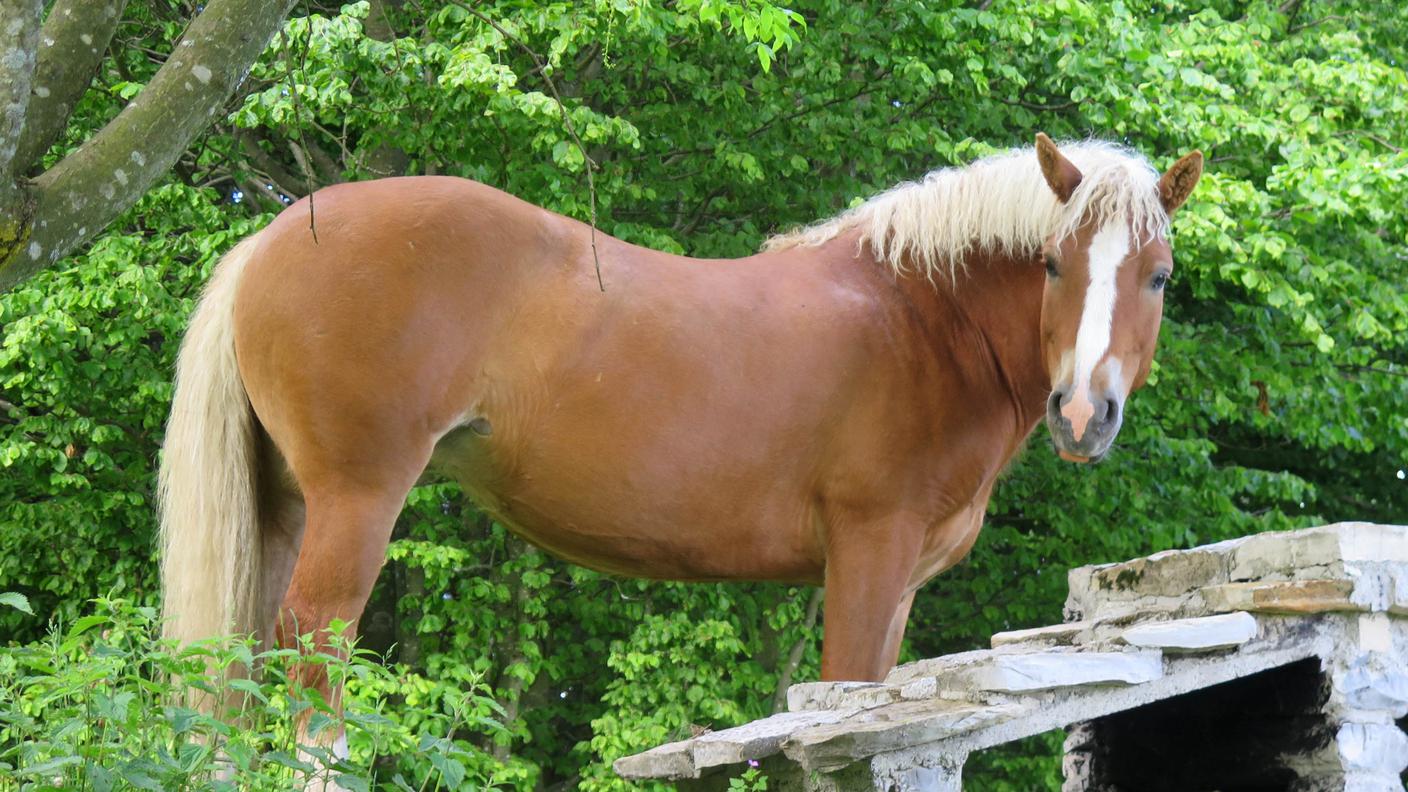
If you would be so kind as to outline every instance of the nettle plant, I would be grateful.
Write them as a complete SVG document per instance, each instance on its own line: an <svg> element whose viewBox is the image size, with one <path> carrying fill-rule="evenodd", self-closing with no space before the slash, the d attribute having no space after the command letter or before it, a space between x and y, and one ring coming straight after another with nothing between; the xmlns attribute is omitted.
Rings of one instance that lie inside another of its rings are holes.
<svg viewBox="0 0 1408 792"><path fill-rule="evenodd" d="M310 635L299 648L258 651L253 639L233 637L178 648L160 638L156 609L118 598L95 599L93 612L62 628L56 621L45 640L0 650L0 788L124 790L286 790L301 779L321 774L350 790L494 788L504 781L493 774L498 763L463 740L466 735L501 731L501 724L476 713L495 708L478 687L431 691L435 706L419 708L414 726L401 719L393 706L403 688L437 686L399 666L389 666L340 635L347 625L338 625L331 653L313 653ZM300 685L290 671L296 661L315 664L346 685L346 708L340 720L346 727L350 756L342 760L319 748L295 744L295 722L306 715L313 733L339 724L318 692ZM220 719L191 705L201 699L239 702ZM6 592L0 603L33 615L25 597Z"/></svg>

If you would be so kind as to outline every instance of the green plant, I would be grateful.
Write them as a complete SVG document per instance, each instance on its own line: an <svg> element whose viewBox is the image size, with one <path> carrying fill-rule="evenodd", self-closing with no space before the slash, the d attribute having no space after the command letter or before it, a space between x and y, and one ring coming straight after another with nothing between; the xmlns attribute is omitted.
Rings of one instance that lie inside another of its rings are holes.
<svg viewBox="0 0 1408 792"><path fill-rule="evenodd" d="M498 722L471 714L482 698L480 687L442 692L438 709L417 711L417 727L410 728L400 714L396 693L405 670L383 664L342 637L334 638L330 652L315 652L306 638L302 648L256 651L252 640L231 638L178 649L160 639L155 610L118 599L97 599L94 611L37 643L0 650L0 789L8 782L19 788L194 790L287 790L298 777L323 773L348 789L477 789L495 786L494 763L462 739L467 732L501 730ZM339 718L317 691L301 686L296 669L316 668L346 686L345 709ZM351 756L340 760L322 748L296 743L296 724L305 717L312 739L343 726ZM195 700L235 702L220 718L191 705Z"/></svg>

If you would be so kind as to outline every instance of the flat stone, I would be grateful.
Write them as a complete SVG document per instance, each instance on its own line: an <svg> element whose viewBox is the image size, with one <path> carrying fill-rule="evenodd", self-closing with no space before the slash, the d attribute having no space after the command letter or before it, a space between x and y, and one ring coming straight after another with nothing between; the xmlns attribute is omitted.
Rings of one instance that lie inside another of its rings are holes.
<svg viewBox="0 0 1408 792"><path fill-rule="evenodd" d="M1365 565L1401 565L1408 562L1408 527L1349 522L1292 531L1257 534L1185 550L1170 550L1122 563L1089 566L1072 569L1068 575L1069 593L1066 609L1069 618L1092 618L1113 603L1161 596L1172 601L1161 603L1146 601L1140 605L1143 610L1182 610L1176 601L1199 589L1232 583L1330 579L1343 580L1358 579ZM1408 581L1391 590L1391 613L1408 613Z"/></svg>
<svg viewBox="0 0 1408 792"><path fill-rule="evenodd" d="M1388 613L1375 613L1361 614L1357 620L1358 644L1361 651L1371 653L1393 653L1393 627Z"/></svg>
<svg viewBox="0 0 1408 792"><path fill-rule="evenodd" d="M1238 542L1232 553L1230 575L1232 582L1286 579L1294 577L1297 570L1312 567L1327 567L1340 559L1340 536L1316 529L1308 531L1278 532L1248 536Z"/></svg>
<svg viewBox="0 0 1408 792"><path fill-rule="evenodd" d="M902 700L919 700L938 697L941 691L937 679L930 677L922 677L903 684L900 689L900 696Z"/></svg>
<svg viewBox="0 0 1408 792"><path fill-rule="evenodd" d="M1367 523L1363 522L1344 522L1309 530L1317 530L1334 533L1340 537L1340 559L1349 562L1379 562L1408 563L1408 526Z"/></svg>
<svg viewBox="0 0 1408 792"><path fill-rule="evenodd" d="M1230 572L1232 581L1249 581L1303 577L1306 570L1318 570L1337 578L1342 574L1344 565L1365 562L1408 562L1408 530L1402 526L1382 525L1358 522L1346 522L1295 531L1256 534L1237 540L1232 553Z"/></svg>
<svg viewBox="0 0 1408 792"><path fill-rule="evenodd" d="M994 650L972 650L934 658L928 658L897 666L886 677L884 684L895 685L903 685L911 681L923 678L940 678L957 669L988 661L992 657L1002 653Z"/></svg>
<svg viewBox="0 0 1408 792"><path fill-rule="evenodd" d="M838 723L815 726L800 730L783 743L783 753L807 769L827 771L838 768L860 759L924 744L1009 720L1027 711L1027 707L1013 704L990 704L935 699L921 702L902 702L871 711L865 711Z"/></svg>
<svg viewBox="0 0 1408 792"><path fill-rule="evenodd" d="M616 760L612 767L618 775L625 778L698 778L702 769L762 759L780 752L782 743L794 734L805 729L836 723L856 714L858 710L851 708L830 710L780 713L736 727L703 734L697 737L668 744L637 754Z"/></svg>
<svg viewBox="0 0 1408 792"><path fill-rule="evenodd" d="M1113 652L1053 652L995 655L990 661L957 671L951 678L938 680L941 687L957 687L983 691L1015 693L1085 685L1134 685L1158 679L1163 673L1161 653L1157 651Z"/></svg>
<svg viewBox="0 0 1408 792"><path fill-rule="evenodd" d="M629 779L663 778L668 779L689 778L698 777L698 772L694 765L691 739L662 745L641 753L617 759L613 764L613 769L618 776Z"/></svg>
<svg viewBox="0 0 1408 792"><path fill-rule="evenodd" d="M1391 723L1345 723L1338 731L1336 741L1338 753L1347 771L1365 771L1392 776L1396 782L1398 774L1408 765L1408 735Z"/></svg>
<svg viewBox="0 0 1408 792"><path fill-rule="evenodd" d="M994 649L1004 646L1019 644L1067 646L1074 644L1081 634L1093 626L1090 622L1078 621L1056 625L995 633L991 638L991 645Z"/></svg>
<svg viewBox="0 0 1408 792"><path fill-rule="evenodd" d="M838 722L855 713L855 709L834 709L818 711L785 712L733 728L704 734L694 739L693 764L698 769L761 759L779 752L781 744L794 733L806 728Z"/></svg>
<svg viewBox="0 0 1408 792"><path fill-rule="evenodd" d="M1227 552L1216 552L1217 545L1191 550L1167 551L1127 562L1095 568L1089 577L1092 593L1123 593L1156 596L1178 596L1204 586L1228 582Z"/></svg>
<svg viewBox="0 0 1408 792"><path fill-rule="evenodd" d="M1408 714L1408 668L1403 661L1383 653L1376 652L1362 655L1354 659L1341 671L1334 674L1333 679L1335 691L1349 707L1364 710L1382 710L1396 719Z"/></svg>
<svg viewBox="0 0 1408 792"><path fill-rule="evenodd" d="M901 699L899 686L873 682L839 681L835 682L814 682L793 684L788 690L787 697L788 710L792 712L829 709L841 707L858 707L873 706Z"/></svg>
<svg viewBox="0 0 1408 792"><path fill-rule="evenodd" d="M1366 606L1352 601L1353 583L1347 580L1322 580L1235 583L1203 588L1200 593L1208 608L1216 612L1239 611L1288 614L1302 614L1332 612L1361 612L1367 610Z"/></svg>
<svg viewBox="0 0 1408 792"><path fill-rule="evenodd" d="M1125 630L1120 637L1128 644L1148 648L1156 648L1168 651L1206 651L1233 648L1249 641L1256 636L1258 627L1254 617L1244 611L1220 615L1142 624Z"/></svg>

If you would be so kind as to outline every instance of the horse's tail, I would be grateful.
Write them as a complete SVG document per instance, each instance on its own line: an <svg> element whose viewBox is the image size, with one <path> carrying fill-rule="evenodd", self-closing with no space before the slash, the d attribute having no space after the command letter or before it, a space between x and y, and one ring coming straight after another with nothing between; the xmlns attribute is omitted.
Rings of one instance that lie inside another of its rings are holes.
<svg viewBox="0 0 1408 792"><path fill-rule="evenodd" d="M167 427L159 481L161 556L165 635L182 643L234 633L247 634L256 630L261 568L258 522L255 420L236 362L233 325L233 302L240 276L256 246L252 235L233 248L217 265L190 322L178 355L172 411Z"/></svg>

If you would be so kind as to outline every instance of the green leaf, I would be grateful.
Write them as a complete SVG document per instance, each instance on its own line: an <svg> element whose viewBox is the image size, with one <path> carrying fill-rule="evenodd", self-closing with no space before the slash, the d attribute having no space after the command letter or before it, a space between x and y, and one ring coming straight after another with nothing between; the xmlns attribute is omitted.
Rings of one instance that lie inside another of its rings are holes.
<svg viewBox="0 0 1408 792"><path fill-rule="evenodd" d="M0 594L0 605L5 605L32 616L34 613L27 598L23 595L15 592L4 592Z"/></svg>

